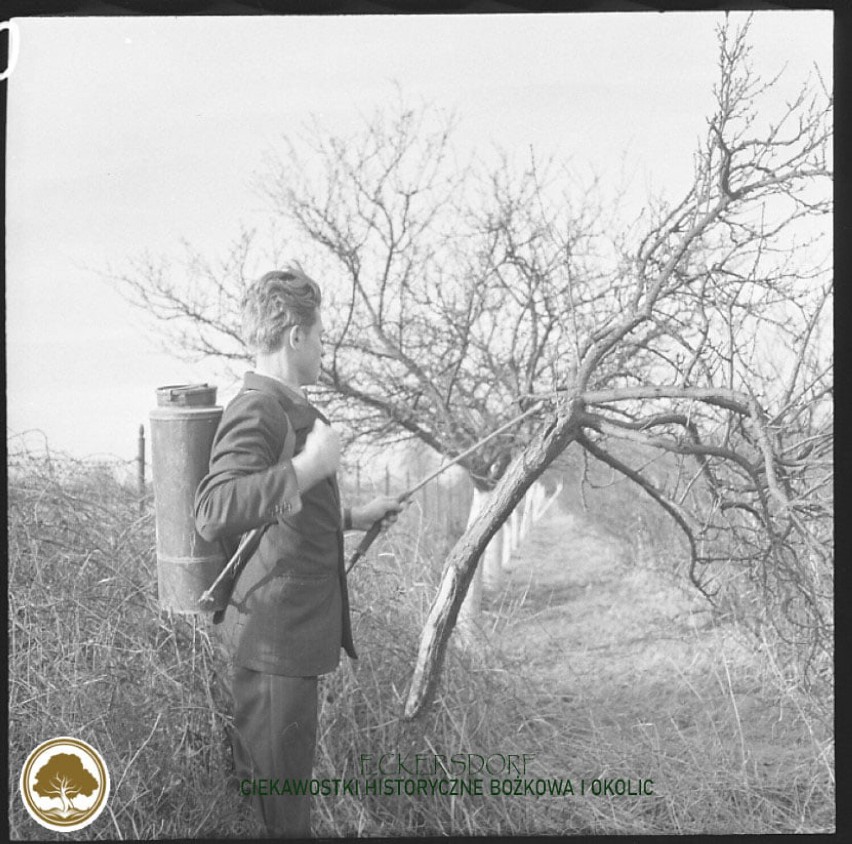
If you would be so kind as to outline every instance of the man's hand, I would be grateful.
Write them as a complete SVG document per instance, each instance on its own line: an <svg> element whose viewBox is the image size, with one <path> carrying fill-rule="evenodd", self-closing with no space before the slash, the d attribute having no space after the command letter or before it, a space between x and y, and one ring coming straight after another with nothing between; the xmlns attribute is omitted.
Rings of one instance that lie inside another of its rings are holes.
<svg viewBox="0 0 852 844"><path fill-rule="evenodd" d="M367 531L378 520L382 521L382 530L385 530L396 521L405 504L400 502L398 498L383 496L379 496L368 503L358 507L353 507L351 512L352 524L353 529Z"/></svg>
<svg viewBox="0 0 852 844"><path fill-rule="evenodd" d="M313 486L322 479L334 474L338 469L340 461L340 444L339 435L328 425L317 419L307 437L303 450L293 458L292 463L297 476L300 490L305 491Z"/></svg>

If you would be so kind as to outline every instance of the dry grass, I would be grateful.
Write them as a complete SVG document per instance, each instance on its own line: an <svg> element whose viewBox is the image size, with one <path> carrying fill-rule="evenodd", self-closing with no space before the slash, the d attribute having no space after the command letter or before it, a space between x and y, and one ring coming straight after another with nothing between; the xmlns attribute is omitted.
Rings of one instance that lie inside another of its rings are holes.
<svg viewBox="0 0 852 844"><path fill-rule="evenodd" d="M9 688L11 781L15 783L24 759L37 743L57 735L73 735L90 742L103 753L111 772L112 790L107 813L78 836L108 838L195 836L215 806L227 754L222 731L227 706L206 626L192 618L171 617L157 609L152 514L148 506L140 516L138 498L115 481L109 468L67 462L33 460L27 471L17 471L10 477L9 522ZM10 794L10 826L13 838L52 837L25 814L16 790Z"/></svg>
<svg viewBox="0 0 852 844"><path fill-rule="evenodd" d="M576 800L573 809L589 831L614 833L721 833L828 832L835 828L832 698L828 683L818 687L788 665L783 671L776 657L777 647L766 635L756 647L754 634L724 619L693 592L662 574L660 562L627 543L614 543L605 527L564 509L549 514L514 557L510 580L496 599L495 644L517 661L518 670L547 685L532 708L547 722L566 724L566 738L541 760L547 770L575 771L577 778L653 778L655 797ZM505 593L526 595L507 616Z"/></svg>
<svg viewBox="0 0 852 844"><path fill-rule="evenodd" d="M580 647L552 622L590 597L569 584L504 595L484 617L492 634L479 653L452 650L434 702L417 722L403 722L400 716L420 633L451 538L430 529L415 508L379 543L351 576L359 659L323 679L316 777L357 777L360 754L533 754L527 778L649 777L655 781L653 797L420 796L315 798L315 832L329 837L511 834L831 831L835 819L830 704L804 692L799 678L774 658L771 641L760 652L743 642L731 625L677 628L669 652L636 649L619 636L598 651ZM109 810L81 833L51 834L28 818L15 787L10 790L9 816L12 839L247 838L257 833L246 799L239 795L227 745L230 706L223 681L225 664L207 620L165 615L157 608L153 514L106 469L64 461L32 459L14 469L9 482L9 640L10 783L16 784L26 754L43 739L69 734L88 740L103 753L112 773ZM627 595L645 589L657 604L665 603L641 570L634 570ZM525 641L535 652L517 650Z"/></svg>

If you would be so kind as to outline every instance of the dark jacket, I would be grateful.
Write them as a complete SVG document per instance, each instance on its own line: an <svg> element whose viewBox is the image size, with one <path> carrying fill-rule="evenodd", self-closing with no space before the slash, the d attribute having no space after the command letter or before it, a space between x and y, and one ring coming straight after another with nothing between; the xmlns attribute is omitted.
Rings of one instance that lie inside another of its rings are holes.
<svg viewBox="0 0 852 844"><path fill-rule="evenodd" d="M300 451L315 420L323 417L304 397L272 378L247 372L242 390L225 409L212 448L209 474L201 481L196 496L195 520L199 534L208 541L222 540L230 553L235 547L240 534L268 523L259 546L239 576L224 615L223 636L237 666L287 676L311 676L332 671L339 662L341 646L355 659L344 567L340 498L336 477L327 478L300 495L291 457ZM288 429L296 433L294 454L284 453Z"/></svg>

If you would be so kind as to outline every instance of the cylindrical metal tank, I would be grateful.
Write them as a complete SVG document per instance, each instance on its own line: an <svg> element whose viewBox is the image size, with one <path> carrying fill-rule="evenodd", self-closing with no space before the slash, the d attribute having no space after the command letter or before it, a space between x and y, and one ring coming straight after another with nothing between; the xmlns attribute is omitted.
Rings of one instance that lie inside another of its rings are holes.
<svg viewBox="0 0 852 844"><path fill-rule="evenodd" d="M225 555L218 544L206 542L195 530L194 499L196 490L202 478L207 474L212 444L223 410L216 404L216 387L205 384L167 386L156 389L157 406L151 413L152 464L156 523L156 543L159 599L161 608L179 612L199 612L197 601L226 565ZM217 610L225 607L214 606L207 609Z"/></svg>

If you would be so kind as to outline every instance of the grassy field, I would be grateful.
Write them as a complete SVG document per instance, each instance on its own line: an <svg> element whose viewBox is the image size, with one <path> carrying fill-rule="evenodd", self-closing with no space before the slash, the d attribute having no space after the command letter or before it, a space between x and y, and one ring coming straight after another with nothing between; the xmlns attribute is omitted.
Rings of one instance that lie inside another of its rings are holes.
<svg viewBox="0 0 852 844"><path fill-rule="evenodd" d="M359 778L362 754L530 756L522 780L571 779L574 795L498 794L473 795L316 797L314 803L315 831L320 837L608 833L833 832L835 820L831 683L807 686L794 667L780 660L770 637L756 638L679 586L666 561L678 553L670 534L650 526L634 531L634 500L620 489L600 490L586 513L568 492L515 557L505 587L487 597L479 648L452 648L434 702L417 720L404 722L400 715L422 628L452 537L435 530L414 505L352 574L352 604L360 659L323 678L316 778ZM103 467L33 458L14 468L9 480L9 667L10 827L12 839L245 838L257 833L246 798L239 794L227 744L230 716L225 663L207 619L170 615L157 608L153 511ZM107 811L80 833L52 834L30 820L16 786L25 757L39 742L56 735L78 736L101 750L111 771L112 789ZM652 795L591 794L592 783L608 781L653 781Z"/></svg>

